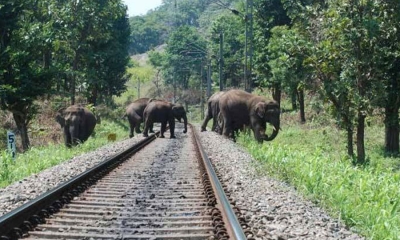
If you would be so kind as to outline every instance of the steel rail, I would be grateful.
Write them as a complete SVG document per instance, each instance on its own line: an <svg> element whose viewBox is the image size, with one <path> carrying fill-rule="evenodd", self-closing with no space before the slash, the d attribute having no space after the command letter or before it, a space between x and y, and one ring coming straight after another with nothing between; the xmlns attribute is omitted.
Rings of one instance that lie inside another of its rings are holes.
<svg viewBox="0 0 400 240"><path fill-rule="evenodd" d="M222 216L227 219L224 220L230 239L245 240L247 238L235 214L234 210L233 210L221 184L213 167L210 160L207 155L202 146L200 140L197 130L191 125L190 125L195 138L198 149L201 156L204 162L206 170L209 176L211 184L215 194L219 208L222 213Z"/></svg>
<svg viewBox="0 0 400 240"><path fill-rule="evenodd" d="M94 183L99 177L99 175L103 175L128 157L141 149L151 142L156 139L160 132L159 131L155 133L133 145L133 146L110 157L104 161L71 179L68 181L59 185L53 189L45 193L17 208L6 214L0 217L0 239L18 239L23 232L29 230L33 225L41 222L41 219L48 215L55 212L65 203L84 190L85 186Z"/></svg>

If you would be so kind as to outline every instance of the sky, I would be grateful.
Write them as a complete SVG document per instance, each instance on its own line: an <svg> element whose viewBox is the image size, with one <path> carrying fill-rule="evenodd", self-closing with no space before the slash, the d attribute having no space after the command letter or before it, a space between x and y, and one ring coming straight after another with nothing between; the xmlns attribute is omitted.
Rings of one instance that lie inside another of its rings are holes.
<svg viewBox="0 0 400 240"><path fill-rule="evenodd" d="M140 15L144 15L146 14L148 10L153 9L161 5L162 1L163 0L123 0L124 4L126 4L128 7L128 13L129 17Z"/></svg>

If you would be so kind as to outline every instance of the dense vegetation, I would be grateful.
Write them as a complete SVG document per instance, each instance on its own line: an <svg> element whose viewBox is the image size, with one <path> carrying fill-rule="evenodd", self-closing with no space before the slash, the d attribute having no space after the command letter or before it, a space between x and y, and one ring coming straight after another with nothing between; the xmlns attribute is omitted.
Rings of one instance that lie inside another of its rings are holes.
<svg viewBox="0 0 400 240"><path fill-rule="evenodd" d="M53 111L66 104L82 102L99 107L101 103L114 110L98 130L108 126L122 137L125 125L112 125L122 114L125 104L138 97L144 95L185 103L193 120L199 121L205 99L210 92L205 91L209 81L213 90L239 88L276 99L281 105L283 130L273 142L260 145L254 143L252 137L243 134L237 142L248 148L260 164L262 170L289 182L307 196L328 209L370 239L397 239L399 231L398 169L399 165L400 107L400 2L393 0L300 0L164 0L161 6L145 15L127 18L125 6L118 0L62 1L5 0L0 5L0 105L4 112L12 114L25 151L31 146L28 133L50 131L36 113L46 104ZM27 152L18 161L35 164L39 167L23 167L31 170L20 172L5 152L0 155L1 161L0 181L3 186L68 158L68 153L62 158L43 163L28 155L48 149L40 147ZM93 139L97 144L84 143L95 147L106 143L99 134ZM50 155L57 155L64 148L50 144ZM129 55L136 54L135 60L129 61ZM2 115L0 121L8 120Z"/></svg>
<svg viewBox="0 0 400 240"><path fill-rule="evenodd" d="M348 160L347 150L345 146L346 138L346 132L335 127L335 122L329 120L330 116L327 111L322 111L317 115L312 116L307 123L302 124L297 121L298 112L288 112L282 114L282 130L274 141L261 146L253 141L253 135L241 135L238 139L238 143L244 146L252 155L256 159L255 166L262 175L266 174L287 182L308 199L328 210L331 214L341 220L352 230L359 233L369 239L398 239L400 231L398 227L400 222L399 205L399 187L400 175L398 171L400 158L391 158L382 156L382 145L384 141L383 123L381 117L373 117L371 125L366 127L366 143L370 165L362 167L358 166L354 167ZM306 103L306 113L310 115L312 111L312 105ZM285 105L290 104L290 99L286 99Z"/></svg>
<svg viewBox="0 0 400 240"><path fill-rule="evenodd" d="M152 19L160 13L163 17L159 20L174 26L173 31L166 37L167 47L164 53L150 52L150 62L162 72L166 84L170 84L184 92L191 88L200 90L207 81L206 69L211 66L213 73L211 77L214 87L220 84L224 88L243 88L249 91L255 88L272 90L272 97L279 102L283 93L292 99L292 108L300 110L299 121L305 122L304 101L306 94L318 95L318 104L327 108L339 126L347 132L347 153L353 160L354 164L368 164L365 148L365 126L374 114L384 115L385 129L385 149L387 154L399 154L399 122L400 95L399 64L399 43L400 5L397 1L347 0L320 1L316 0L293 1L279 0L255 0L244 3L240 1L165 1L161 7L147 16L149 25L153 23ZM168 16L166 9L174 9ZM133 45L137 50L141 46ZM182 97L183 102L190 101Z"/></svg>
<svg viewBox="0 0 400 240"><path fill-rule="evenodd" d="M125 7L120 0L67 1L5 0L0 5L0 108L12 113L22 140L22 147L25 151L30 145L28 134L28 127L36 112L35 100L41 97L52 98L56 96L70 99L70 104L75 104L75 98L78 93L85 98L87 103L95 105L100 101L105 102L109 101L113 95L119 94L125 90L125 83L128 79L126 73L126 66L129 60L128 50L130 29Z"/></svg>

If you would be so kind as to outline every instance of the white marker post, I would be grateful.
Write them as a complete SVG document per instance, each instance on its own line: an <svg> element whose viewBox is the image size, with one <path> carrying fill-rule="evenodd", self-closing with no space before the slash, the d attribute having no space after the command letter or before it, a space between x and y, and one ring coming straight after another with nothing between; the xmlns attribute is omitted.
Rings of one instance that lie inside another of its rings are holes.
<svg viewBox="0 0 400 240"><path fill-rule="evenodd" d="M15 134L13 132L9 131L7 131L7 141L8 149L12 156L13 160L15 160L16 152L16 151Z"/></svg>

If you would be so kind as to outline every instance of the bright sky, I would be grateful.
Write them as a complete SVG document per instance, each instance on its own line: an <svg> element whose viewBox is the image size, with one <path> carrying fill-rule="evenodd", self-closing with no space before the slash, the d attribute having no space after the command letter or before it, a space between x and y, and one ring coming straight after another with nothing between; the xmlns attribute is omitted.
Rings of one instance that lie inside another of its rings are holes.
<svg viewBox="0 0 400 240"><path fill-rule="evenodd" d="M161 5L162 1L163 0L123 0L124 4L126 4L128 7L128 13L129 17L140 15L144 15L146 14L148 10L153 9Z"/></svg>

